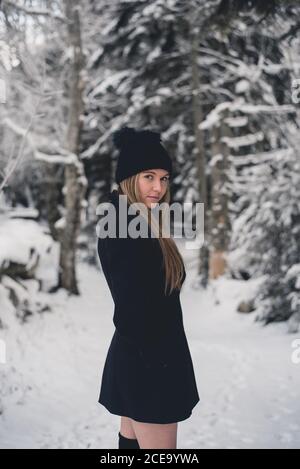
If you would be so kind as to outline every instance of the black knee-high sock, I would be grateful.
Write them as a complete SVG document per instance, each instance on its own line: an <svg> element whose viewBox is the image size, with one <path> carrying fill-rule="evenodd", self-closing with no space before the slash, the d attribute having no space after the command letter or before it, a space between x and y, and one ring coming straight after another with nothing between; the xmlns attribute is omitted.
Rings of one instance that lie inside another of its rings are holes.
<svg viewBox="0 0 300 469"><path fill-rule="evenodd" d="M119 444L118 449L140 449L137 439L130 439L124 436L119 432L118 434L119 438Z"/></svg>

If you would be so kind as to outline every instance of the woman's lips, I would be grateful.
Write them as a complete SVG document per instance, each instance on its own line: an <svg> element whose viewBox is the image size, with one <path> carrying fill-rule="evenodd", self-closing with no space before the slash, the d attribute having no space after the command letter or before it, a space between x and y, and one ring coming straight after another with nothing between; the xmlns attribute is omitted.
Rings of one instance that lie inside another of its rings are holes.
<svg viewBox="0 0 300 469"><path fill-rule="evenodd" d="M155 200L159 200L159 198L157 197L152 196L148 196L148 198Z"/></svg>

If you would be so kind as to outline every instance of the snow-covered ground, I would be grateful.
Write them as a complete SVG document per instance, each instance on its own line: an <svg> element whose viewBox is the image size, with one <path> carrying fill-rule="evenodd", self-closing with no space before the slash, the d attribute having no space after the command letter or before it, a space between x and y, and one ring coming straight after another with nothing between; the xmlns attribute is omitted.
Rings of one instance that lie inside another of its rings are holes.
<svg viewBox="0 0 300 469"><path fill-rule="evenodd" d="M187 276L181 295L185 328L194 365L200 400L189 419L178 424L178 448L300 448L300 365L292 362L292 343L300 334L287 335L286 324L273 324L266 327L254 321L255 313L245 315L235 312L239 301L248 297L250 291L256 287L255 281L247 282L223 278L213 281L205 293L192 287L196 269L196 251L185 251L181 242L179 246L186 260ZM0 364L1 389L0 399L0 448L116 448L120 417L111 414L97 402L102 372L107 350L114 331L112 320L113 305L107 285L100 269L80 263L78 270L81 297L69 297L63 289L55 294L40 294L46 302L51 303L52 311L32 316L24 326L11 317L8 329L0 330L0 338L6 342L6 364ZM0 309L6 318L11 314L2 288L0 292Z"/></svg>

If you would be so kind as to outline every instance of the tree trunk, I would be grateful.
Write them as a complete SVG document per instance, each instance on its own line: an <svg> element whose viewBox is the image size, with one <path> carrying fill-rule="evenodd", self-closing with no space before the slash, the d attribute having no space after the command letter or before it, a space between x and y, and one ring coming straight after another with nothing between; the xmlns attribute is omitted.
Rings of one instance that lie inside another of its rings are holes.
<svg viewBox="0 0 300 469"><path fill-rule="evenodd" d="M67 132L65 144L65 148L74 155L74 162L70 163L65 166L65 216L64 225L61 230L60 238L61 242L60 251L60 267L58 284L73 294L79 294L77 283L75 267L76 267L76 242L80 227L82 204L86 188L86 180L83 165L79 158L79 150L80 136L82 125L81 115L83 111L83 101L82 97L83 87L83 81L81 75L83 63L79 10L79 0L73 1L65 0L65 6L66 16L69 21L68 26L68 46L72 52L72 58L70 62L69 87L70 104L69 109Z"/></svg>
<svg viewBox="0 0 300 469"><path fill-rule="evenodd" d="M193 105L193 118L196 147L196 159L199 188L200 202L204 204L204 241L203 245L200 249L199 258L199 273L201 280L201 285L206 288L208 281L209 256L208 243L208 224L209 218L207 192L207 186L205 169L206 167L206 162L204 146L204 139L203 130L199 129L199 125L203 120L203 115L202 106L199 97L201 83L199 73L198 61L199 57L198 49L199 35L199 30L197 26L192 27L191 62L192 95Z"/></svg>
<svg viewBox="0 0 300 469"><path fill-rule="evenodd" d="M212 156L211 187L211 250L209 264L209 277L214 279L223 274L226 269L226 257L230 236L230 224L228 212L228 192L227 171L229 151L228 145L222 141L222 137L230 137L230 129L226 123L227 111L223 113L221 125L212 128Z"/></svg>
<svg viewBox="0 0 300 469"><path fill-rule="evenodd" d="M45 163L43 168L44 172L45 193L46 209L46 213L48 221L48 224L52 238L56 241L59 241L59 235L55 223L60 219L61 215L59 210L60 196L61 191L58 182L58 178L60 169L58 165L50 164Z"/></svg>

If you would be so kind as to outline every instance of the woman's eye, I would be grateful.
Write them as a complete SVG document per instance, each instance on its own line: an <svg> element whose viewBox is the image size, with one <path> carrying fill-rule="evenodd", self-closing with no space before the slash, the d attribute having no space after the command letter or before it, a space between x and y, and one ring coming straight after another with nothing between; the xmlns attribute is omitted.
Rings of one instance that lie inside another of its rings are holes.
<svg viewBox="0 0 300 469"><path fill-rule="evenodd" d="M148 178L152 178L154 176L150 175L147 175L144 177ZM161 179L165 179L163 180L167 181L170 179L168 177L164 177Z"/></svg>

